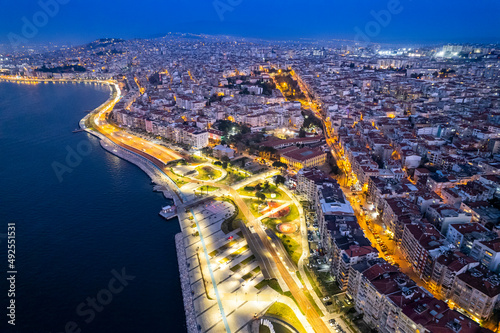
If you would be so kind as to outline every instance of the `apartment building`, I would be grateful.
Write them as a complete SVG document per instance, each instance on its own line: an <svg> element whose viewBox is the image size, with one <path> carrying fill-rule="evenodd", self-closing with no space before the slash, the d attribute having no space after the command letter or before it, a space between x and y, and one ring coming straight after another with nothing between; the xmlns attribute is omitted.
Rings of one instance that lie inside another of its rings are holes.
<svg viewBox="0 0 500 333"><path fill-rule="evenodd" d="M450 248L449 242L443 237L435 227L427 223L420 223L416 224L407 224L404 231L400 248L403 255L410 264L412 268L420 277L426 281L429 281L432 273L432 266L435 259Z"/></svg>
<svg viewBox="0 0 500 333"><path fill-rule="evenodd" d="M498 306L500 291L500 278L498 274L490 272L487 268L481 266L477 266L459 275L455 278L450 297L451 301L464 309L469 313L477 318L484 320L489 318L493 314L493 310Z"/></svg>

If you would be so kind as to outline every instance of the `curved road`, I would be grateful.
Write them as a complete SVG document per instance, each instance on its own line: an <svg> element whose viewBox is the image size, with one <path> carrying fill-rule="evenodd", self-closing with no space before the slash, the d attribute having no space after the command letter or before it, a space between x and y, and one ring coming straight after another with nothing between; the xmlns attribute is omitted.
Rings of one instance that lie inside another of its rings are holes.
<svg viewBox="0 0 500 333"><path fill-rule="evenodd" d="M299 306L302 310L315 332L326 333L331 331L323 321L305 294L306 290L299 287L293 278L289 270L289 267L285 265L265 233L236 190L228 185L224 185L212 182L206 182L190 180L190 182L219 187L229 192L237 205L257 233L261 241L275 262L279 272ZM173 160L181 158L181 156L170 150L133 135L128 134L121 129L110 124L107 120L107 116L121 97L119 87L116 88L118 92L116 97L96 115L90 117L95 129L112 141L122 147L147 158L166 173L169 172L166 167L166 163Z"/></svg>

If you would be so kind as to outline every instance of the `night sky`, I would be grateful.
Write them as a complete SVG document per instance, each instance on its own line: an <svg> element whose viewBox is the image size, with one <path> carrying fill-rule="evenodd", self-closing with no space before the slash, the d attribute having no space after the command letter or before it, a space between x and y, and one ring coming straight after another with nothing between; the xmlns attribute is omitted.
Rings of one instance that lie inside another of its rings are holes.
<svg viewBox="0 0 500 333"><path fill-rule="evenodd" d="M47 3L59 1L59 11L53 15L40 14L42 7L37 0L0 2L0 43L9 43L9 37L18 36L24 38L23 42L36 43L47 41L81 43L103 37L138 38L156 37L169 32L186 32L230 35L271 39L324 38L355 38L358 31L365 32L367 25L372 28L370 40L377 42L407 42L420 43L443 42L473 42L484 43L500 41L500 1L496 0L411 0L305 0L179 0L175 1L143 0L139 1L69 0L40 0ZM35 23L34 14L39 25L35 33L23 34L22 29L26 22ZM389 17L382 15L381 22L374 25L375 19L371 12L387 11L392 5L393 11Z"/></svg>

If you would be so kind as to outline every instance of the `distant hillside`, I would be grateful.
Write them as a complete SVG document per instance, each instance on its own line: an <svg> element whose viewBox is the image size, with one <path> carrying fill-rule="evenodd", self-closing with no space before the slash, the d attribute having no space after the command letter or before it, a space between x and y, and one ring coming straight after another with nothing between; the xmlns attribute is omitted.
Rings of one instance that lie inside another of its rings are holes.
<svg viewBox="0 0 500 333"><path fill-rule="evenodd" d="M89 49L105 47L112 45L113 45L124 42L126 40L121 39L111 38L100 38L102 39L98 39L86 45L87 48Z"/></svg>

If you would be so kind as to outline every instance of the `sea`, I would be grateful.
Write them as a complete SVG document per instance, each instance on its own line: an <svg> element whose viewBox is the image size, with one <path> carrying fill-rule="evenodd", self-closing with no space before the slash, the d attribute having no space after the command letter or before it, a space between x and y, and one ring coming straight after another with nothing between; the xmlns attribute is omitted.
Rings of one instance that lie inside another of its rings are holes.
<svg viewBox="0 0 500 333"><path fill-rule="evenodd" d="M98 139L84 132L72 133L86 113L106 101L110 93L108 87L96 84L62 83L23 84L0 81L0 273L0 332L43 333L47 332L132 333L186 332L186 328L174 238L180 230L177 219L166 221L157 214L168 201L159 193L153 192L150 178L136 166L107 152L100 147Z"/></svg>

